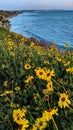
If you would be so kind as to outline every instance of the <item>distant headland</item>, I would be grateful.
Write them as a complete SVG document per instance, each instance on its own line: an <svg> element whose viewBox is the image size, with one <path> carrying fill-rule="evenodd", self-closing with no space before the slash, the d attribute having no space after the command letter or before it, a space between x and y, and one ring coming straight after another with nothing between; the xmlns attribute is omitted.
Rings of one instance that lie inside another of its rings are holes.
<svg viewBox="0 0 73 130"><path fill-rule="evenodd" d="M0 11L0 27L5 26L3 27L10 28L10 25L9 18L13 17L19 14L25 12L23 10L13 11L1 10Z"/></svg>

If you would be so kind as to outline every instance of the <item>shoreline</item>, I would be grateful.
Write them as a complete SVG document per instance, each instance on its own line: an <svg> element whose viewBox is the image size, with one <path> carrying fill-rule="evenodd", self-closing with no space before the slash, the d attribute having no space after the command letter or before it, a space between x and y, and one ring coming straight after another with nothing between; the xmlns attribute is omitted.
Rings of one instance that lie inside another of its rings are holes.
<svg viewBox="0 0 73 130"><path fill-rule="evenodd" d="M64 50L64 46L57 45L56 43L50 41L42 40L43 39L40 40L34 37L29 37L29 38L26 36L28 39L32 39L32 43L34 41L39 44L41 43L42 45L42 43L46 44L47 47L47 44L55 44L59 49ZM17 16L18 15L23 13L26 12L26 11L12 11L16 14L10 16L6 18L8 20L12 18ZM72 51L73 49L72 47L69 47ZM10 30L11 32L11 28L10 26ZM21 35L25 37L23 34ZM33 13L35 11L34 9ZM10 13L12 12L10 11L9 11ZM18 31L17 33L19 34ZM29 11L27 11L27 12L28 12ZM11 22L10 21L10 23L11 23Z"/></svg>
<svg viewBox="0 0 73 130"><path fill-rule="evenodd" d="M7 17L8 20L14 17L16 17L16 16L21 14L25 12L20 12L22 13L15 14L11 16Z"/></svg>
<svg viewBox="0 0 73 130"><path fill-rule="evenodd" d="M10 11L0 10L0 15L6 18L7 19L9 19L15 16L24 12L25 11L18 11L20 10L16 11Z"/></svg>

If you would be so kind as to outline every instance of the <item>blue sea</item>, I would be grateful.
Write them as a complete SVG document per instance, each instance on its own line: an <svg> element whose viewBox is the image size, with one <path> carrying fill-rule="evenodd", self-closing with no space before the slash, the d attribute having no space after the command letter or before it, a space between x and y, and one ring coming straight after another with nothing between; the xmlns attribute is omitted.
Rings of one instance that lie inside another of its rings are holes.
<svg viewBox="0 0 73 130"><path fill-rule="evenodd" d="M64 43L69 43L71 48L73 48L73 11L61 10L50 10L46 11L28 11L18 15L10 19L11 25L11 31L13 31L23 35L29 38L29 37L33 37L39 40L44 40L50 42L52 42L56 44L61 48L63 47Z"/></svg>

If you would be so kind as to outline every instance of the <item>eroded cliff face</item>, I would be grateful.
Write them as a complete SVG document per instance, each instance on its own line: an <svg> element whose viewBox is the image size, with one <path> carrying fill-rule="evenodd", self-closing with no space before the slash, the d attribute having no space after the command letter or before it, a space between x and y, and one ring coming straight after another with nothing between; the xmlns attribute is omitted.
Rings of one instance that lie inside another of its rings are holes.
<svg viewBox="0 0 73 130"><path fill-rule="evenodd" d="M23 13L23 11L10 11L0 10L0 27L5 27L9 29L10 29L10 23L9 18L13 17L21 13Z"/></svg>
<svg viewBox="0 0 73 130"><path fill-rule="evenodd" d="M0 16L0 27L3 27L10 28L10 22L9 21L5 16L1 15Z"/></svg>

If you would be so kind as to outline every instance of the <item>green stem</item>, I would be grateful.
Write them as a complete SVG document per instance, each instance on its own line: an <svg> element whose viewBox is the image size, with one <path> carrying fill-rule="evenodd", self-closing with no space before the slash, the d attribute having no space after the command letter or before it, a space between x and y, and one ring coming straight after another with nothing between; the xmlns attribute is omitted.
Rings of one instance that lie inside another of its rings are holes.
<svg viewBox="0 0 73 130"><path fill-rule="evenodd" d="M53 79L52 79L56 84L63 88L66 93L66 90L62 83L61 82L62 86L57 82Z"/></svg>
<svg viewBox="0 0 73 130"><path fill-rule="evenodd" d="M31 117L34 122L35 122L35 120L32 115L30 111L27 109L27 110Z"/></svg>
<svg viewBox="0 0 73 130"><path fill-rule="evenodd" d="M42 100L40 95L35 85L33 83L34 90L35 88L37 93L38 93L40 101L41 101L41 105L43 106L42 108L44 109L44 106L43 100Z"/></svg>
<svg viewBox="0 0 73 130"><path fill-rule="evenodd" d="M70 72L70 83L72 87L73 85L72 78L72 74Z"/></svg>
<svg viewBox="0 0 73 130"><path fill-rule="evenodd" d="M53 117L52 116L52 120L56 130L58 130L57 124L56 123Z"/></svg>

